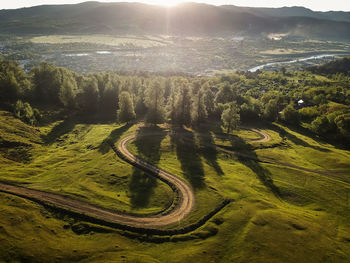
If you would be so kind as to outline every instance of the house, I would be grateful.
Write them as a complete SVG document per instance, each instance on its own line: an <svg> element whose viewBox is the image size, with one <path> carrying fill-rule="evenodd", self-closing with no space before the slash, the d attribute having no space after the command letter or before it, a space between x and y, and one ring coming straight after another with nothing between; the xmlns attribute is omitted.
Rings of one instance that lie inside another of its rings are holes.
<svg viewBox="0 0 350 263"><path fill-rule="evenodd" d="M298 108L300 108L304 107L304 102L301 98L297 103L298 104Z"/></svg>

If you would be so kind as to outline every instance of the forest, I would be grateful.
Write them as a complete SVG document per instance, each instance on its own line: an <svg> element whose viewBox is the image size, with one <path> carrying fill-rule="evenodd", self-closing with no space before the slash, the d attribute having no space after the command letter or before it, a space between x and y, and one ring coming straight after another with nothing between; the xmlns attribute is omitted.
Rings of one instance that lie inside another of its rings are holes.
<svg viewBox="0 0 350 263"><path fill-rule="evenodd" d="M349 153L350 137L350 89L349 58L345 58L298 72L288 68L272 71L244 71L207 77L181 73L121 72L102 72L83 75L44 61L27 72L17 61L0 60L0 211L0 261L9 262L272 262L348 262L350 257L350 210Z"/></svg>
<svg viewBox="0 0 350 263"><path fill-rule="evenodd" d="M0 103L2 108L11 112L18 118L33 126L51 122L60 119L74 119L91 122L131 122L144 121L152 125L167 123L177 126L185 126L200 129L209 123L222 123L227 132L247 123L271 123L277 121L306 131L329 141L346 145L350 140L350 92L349 57L304 71L290 72L283 68L279 71L270 72L258 71L253 73L241 71L236 73L210 77L201 77L185 75L160 74L143 72L131 74L109 72L81 75L67 69L45 62L34 68L27 74L16 61L0 60ZM337 67L342 67L342 72L336 71Z"/></svg>

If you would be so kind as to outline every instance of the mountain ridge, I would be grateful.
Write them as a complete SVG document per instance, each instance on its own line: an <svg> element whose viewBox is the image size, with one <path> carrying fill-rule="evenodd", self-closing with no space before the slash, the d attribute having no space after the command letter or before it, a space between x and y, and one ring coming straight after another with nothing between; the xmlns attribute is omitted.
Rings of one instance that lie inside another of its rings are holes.
<svg viewBox="0 0 350 263"><path fill-rule="evenodd" d="M56 34L79 33L136 34L202 35L209 36L230 36L238 34L257 37L264 36L272 33L289 34L293 36L316 38L328 40L350 40L350 12L315 12L309 9L301 7L265 8L238 7L225 5L221 6L193 3L183 3L171 8L140 3L128 3L124 2L112 3L90 2L77 4L61 5L43 5L34 7L8 10L0 10L0 33L7 34Z"/></svg>

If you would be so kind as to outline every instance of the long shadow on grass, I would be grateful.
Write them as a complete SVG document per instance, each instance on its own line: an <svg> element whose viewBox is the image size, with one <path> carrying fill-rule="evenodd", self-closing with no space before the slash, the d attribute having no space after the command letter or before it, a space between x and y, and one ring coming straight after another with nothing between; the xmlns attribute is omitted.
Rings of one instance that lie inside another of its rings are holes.
<svg viewBox="0 0 350 263"><path fill-rule="evenodd" d="M165 130L157 126L151 127L139 127L136 138L134 142L138 152L139 156L148 162L152 163L153 165L157 165L160 159L161 154L160 149L162 140L166 137L167 133Z"/></svg>
<svg viewBox="0 0 350 263"><path fill-rule="evenodd" d="M105 138L99 146L99 152L103 154L105 154L109 152L111 148L110 145L115 143L125 131L126 131L130 128L132 124L125 124L124 126L117 128L112 131L107 138Z"/></svg>
<svg viewBox="0 0 350 263"><path fill-rule="evenodd" d="M281 194L280 190L274 183L271 177L271 173L266 169L260 165L258 157L254 151L254 149L251 145L247 143L241 138L235 135L231 135L232 140L231 141L232 148L230 150L238 152L237 157L239 161L255 173L262 184L270 190L276 197L280 198ZM226 146L222 148L227 148Z"/></svg>
<svg viewBox="0 0 350 263"><path fill-rule="evenodd" d="M253 148L250 144L247 144L244 140L237 136L236 136L235 140L232 141L232 145L234 149L236 147L239 149L243 150L244 152L247 156L251 156L251 158L246 158L248 157L238 155L238 160L243 164L254 172L257 176L263 185L264 185L277 197L281 197L281 193L279 189L274 183L272 177L271 179L271 174L268 170L261 166L259 162L257 161L258 157L255 152Z"/></svg>
<svg viewBox="0 0 350 263"><path fill-rule="evenodd" d="M288 139L294 143L294 144L299 145L304 147L308 147L322 152L331 152L331 150L317 146L311 145L303 140L294 135L290 133L286 130L281 127L272 124L273 129L275 129L279 134L282 138L284 138Z"/></svg>
<svg viewBox="0 0 350 263"><path fill-rule="evenodd" d="M154 127L143 127L139 128L135 141L135 145L137 149L138 154L141 158L155 166L159 163L161 152L160 154L161 143L167 134L164 130L156 126ZM142 171L136 168L133 168L133 172L130 180L129 189L131 193L131 203L134 208L140 208L145 207L149 204L149 200L154 191L154 189L157 185L157 180L153 177Z"/></svg>
<svg viewBox="0 0 350 263"><path fill-rule="evenodd" d="M74 128L76 124L73 120L69 119L67 119L54 126L48 134L42 137L43 141L47 144L51 144L55 142L59 137L72 131Z"/></svg>
<svg viewBox="0 0 350 263"><path fill-rule="evenodd" d="M157 181L156 178L149 175L143 171L139 169L134 167L133 170L129 185L129 189L131 193L131 201L132 207L136 208L140 208L147 207L149 203L150 196L153 194L154 189L157 185Z"/></svg>
<svg viewBox="0 0 350 263"><path fill-rule="evenodd" d="M213 167L218 175L222 175L224 174L220 166L217 161L217 157L218 153L216 149L216 148L208 146L210 145L214 145L215 143L213 137L211 133L208 129L201 129L197 131L200 133L199 139L200 151L202 155L210 166Z"/></svg>
<svg viewBox="0 0 350 263"><path fill-rule="evenodd" d="M181 164L181 168L185 176L187 177L193 188L197 189L201 188L205 186L204 177L204 172L203 167L200 156L200 149L197 147L193 133L186 130L182 128L177 128L172 131L172 138L171 140L173 145L175 146L176 150L177 157Z"/></svg>

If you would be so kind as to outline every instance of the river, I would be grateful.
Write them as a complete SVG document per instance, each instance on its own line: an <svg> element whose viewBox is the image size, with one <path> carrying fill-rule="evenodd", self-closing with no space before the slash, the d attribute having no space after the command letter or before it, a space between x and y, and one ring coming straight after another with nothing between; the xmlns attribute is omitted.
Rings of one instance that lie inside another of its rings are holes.
<svg viewBox="0 0 350 263"><path fill-rule="evenodd" d="M279 64L289 64L293 63L300 62L317 59L320 59L328 57L340 56L347 55L345 54L319 54L321 55L317 55L303 58L287 61L276 62L272 62L260 65L249 69L248 71L252 72L256 72L258 70L262 69L267 66L271 66Z"/></svg>

